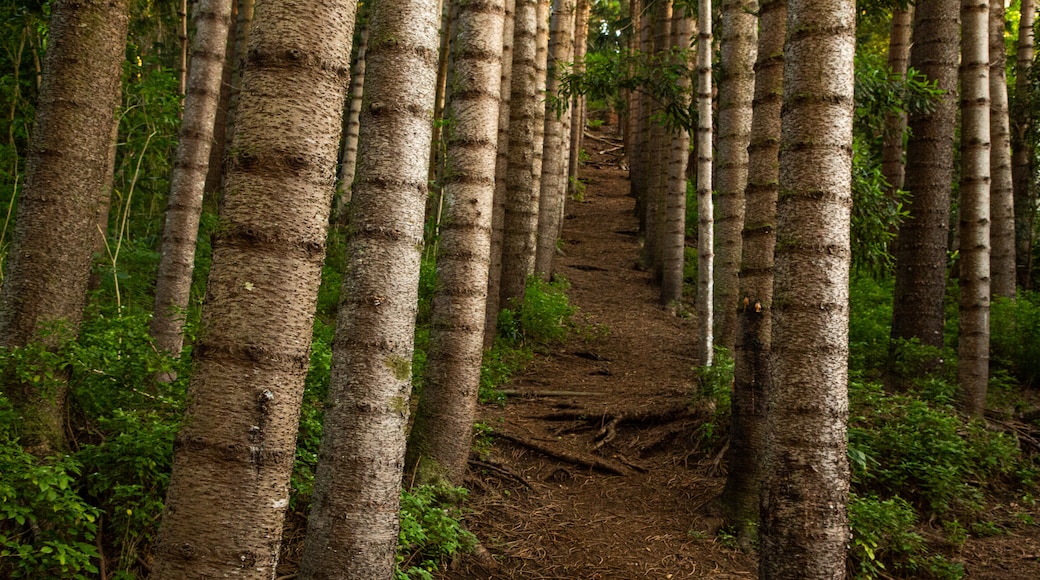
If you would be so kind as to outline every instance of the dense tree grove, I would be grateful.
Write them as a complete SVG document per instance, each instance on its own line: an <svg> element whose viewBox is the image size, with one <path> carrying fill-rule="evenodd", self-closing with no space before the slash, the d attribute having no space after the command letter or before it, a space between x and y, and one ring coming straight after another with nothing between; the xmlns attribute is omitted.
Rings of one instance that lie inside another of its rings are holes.
<svg viewBox="0 0 1040 580"><path fill-rule="evenodd" d="M530 487L522 475L486 460L485 447L517 436L479 422L481 404L507 404L501 387L534 356L556 356L595 333L573 322L559 259L570 251L564 226L596 181L585 176L591 152L616 152L640 245L628 261L654 284L654 313L696 329L697 341L676 346L690 380L672 412L692 421L659 442L706 456L720 483L698 507L719 521L710 532L726 546L756 555L760 578L961 578L964 559L948 548L987 531L987 505L1027 505L1020 519L1035 539L1040 476L1040 276L1037 209L1040 77L1034 64L1034 0L526 0L334 0L3 0L0 14L0 306L0 578L449 578L448 562L470 557L496 570L507 543L467 532L465 504L473 466ZM584 455L538 452L595 469L630 459L604 448L625 416L603 413L595 446Z"/></svg>

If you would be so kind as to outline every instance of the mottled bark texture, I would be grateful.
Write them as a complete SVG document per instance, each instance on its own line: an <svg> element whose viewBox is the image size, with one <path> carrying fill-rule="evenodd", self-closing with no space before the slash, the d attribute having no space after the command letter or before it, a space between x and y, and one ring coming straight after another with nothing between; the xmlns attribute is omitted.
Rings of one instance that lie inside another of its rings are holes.
<svg viewBox="0 0 1040 580"><path fill-rule="evenodd" d="M762 507L760 578L844 579L849 538L846 509L850 475L847 456L848 290L849 282L853 97L856 12L852 0L789 0L784 62L784 81L772 329L772 385L768 405L767 452Z"/></svg>
<svg viewBox="0 0 1040 580"><path fill-rule="evenodd" d="M715 343L732 352L735 347L738 322L739 277L748 167L748 148L752 119L752 101L754 92L757 31L757 0L723 0L720 39L720 53L718 77L718 124L716 169L715 258L714 329Z"/></svg>
<svg viewBox="0 0 1040 580"><path fill-rule="evenodd" d="M731 398L730 446L726 456L728 470L722 501L724 517L736 529L740 545L751 547L758 531L760 494L765 443L766 404L772 379L770 369L774 250L776 239L776 209L778 194L778 163L783 85L783 48L786 25L786 3L782 0L762 0L759 10L760 30L757 47L753 112L748 159L749 163L740 278L739 326L734 354L734 383Z"/></svg>
<svg viewBox="0 0 1040 580"><path fill-rule="evenodd" d="M26 180L20 196L0 299L0 347L20 347L37 342L53 350L76 335L82 316L100 215L107 215L110 189L108 161L115 110L119 102L120 79L128 22L127 0L55 1L51 5L51 21L34 122L26 158ZM39 456L64 448L65 386L43 392L38 385L8 383L5 392L19 414L20 444Z"/></svg>
<svg viewBox="0 0 1040 580"><path fill-rule="evenodd" d="M991 0L989 20L989 50L990 138L991 142L990 159L990 186L991 250L990 263L992 295L1013 298L1016 293L1016 275L1014 206L1011 161L1011 144L1008 90L1006 73L1005 14L1003 1Z"/></svg>
<svg viewBox="0 0 1040 580"><path fill-rule="evenodd" d="M957 70L959 59L959 5L957 0L923 0L916 4L914 14L914 42L911 48L910 65L923 73L944 92L932 109L911 114L908 121L911 132L907 148L905 187L909 192L908 219L901 224L895 251L895 281L892 330L893 348L891 366L900 355L897 341L918 338L923 345L942 347L951 185L953 178L953 150L957 108ZM892 383L899 383L903 378L892 375Z"/></svg>
<svg viewBox="0 0 1040 580"><path fill-rule="evenodd" d="M184 339L184 317L189 305L196 244L215 120L218 108L231 10L231 0L201 0L195 12L195 33L192 44L192 61L177 147L171 174L156 286L154 309L149 331L158 349L179 357Z"/></svg>
<svg viewBox="0 0 1040 580"><path fill-rule="evenodd" d="M442 225L437 262L437 288L433 297L430 341L423 387L408 445L406 467L415 470L417 483L449 482L452 486L462 486L470 450L479 390L491 230L492 201L495 187L495 170L501 76L501 61L504 0L475 3L458 0L454 9L451 78L452 91L445 109L449 123L446 128L447 161L444 188L446 212Z"/></svg>
<svg viewBox="0 0 1040 580"><path fill-rule="evenodd" d="M979 417L983 416L989 373L990 241L990 190L989 8L987 0L961 0L962 29L960 78L961 82L961 115L959 211L960 272L958 370L961 404L967 414Z"/></svg>
<svg viewBox="0 0 1040 580"><path fill-rule="evenodd" d="M500 308L500 287L505 214L506 178L508 163L509 128L512 67L515 0L506 0L502 40L501 75L497 147L495 173L495 187L492 211L492 228L490 244L489 269L483 347L487 349L492 348L497 330L497 321Z"/></svg>
<svg viewBox="0 0 1040 580"><path fill-rule="evenodd" d="M399 523L399 501L410 406L411 371L432 120L438 57L439 6L436 0L386 1L374 4L370 24L369 64L362 115L358 167L350 213L347 260L334 344L330 386L300 576L305 579L357 578L362 579L392 578Z"/></svg>
<svg viewBox="0 0 1040 580"><path fill-rule="evenodd" d="M534 271L546 281L552 276L557 242L562 222L566 193L570 150L569 141L572 110L566 102L557 105L561 83L560 77L571 64L574 54L575 0L554 0L550 28L550 51L547 72L544 128L537 242Z"/></svg>
<svg viewBox="0 0 1040 580"><path fill-rule="evenodd" d="M714 278L714 221L712 167L713 159L712 144L712 23L711 0L698 0L698 24L699 28L697 48L697 108L698 114L695 151L697 156L697 180L696 184L698 217L698 288L696 305L698 330L697 359L702 366L712 366L714 342L713 334Z"/></svg>
<svg viewBox="0 0 1040 580"><path fill-rule="evenodd" d="M889 185L889 195L893 195L904 186L904 142L907 120L905 111L894 111L886 113L882 145L882 174ZM895 7L892 12L888 59L888 64L894 77L902 79L907 75L911 37L913 13L913 3L904 7Z"/></svg>
<svg viewBox="0 0 1040 580"><path fill-rule="evenodd" d="M545 62L539 63L541 55L538 37L540 16L545 13L546 0L517 0L515 7L507 170L499 303L500 307L511 308L522 302L527 278L533 271L536 251L542 144L544 114L543 87L538 84L540 69L544 70Z"/></svg>
<svg viewBox="0 0 1040 580"><path fill-rule="evenodd" d="M689 152L690 138L688 130L680 128L669 135L670 146L667 167L667 180L661 239L662 273L660 303L667 308L676 310L682 299L685 256L685 239L687 182L686 175ZM684 50L690 43L691 34L695 29L693 19L685 8L678 8L673 12L672 35L673 55L683 60L675 64L688 68ZM688 73L681 75L676 81L681 91L689 92L691 80Z"/></svg>
<svg viewBox="0 0 1040 580"><path fill-rule="evenodd" d="M226 187L203 310L201 335L193 351L195 358L186 417L176 438L173 469L150 577L160 579L233 577L267 579L273 577L279 552L283 520L287 505L304 382L308 369L313 320L323 260L330 202L333 191L355 4L349 1L316 3L300 0L281 0L258 4L250 41Z"/></svg>
<svg viewBox="0 0 1040 580"><path fill-rule="evenodd" d="M337 218L344 226L346 219L345 205L351 201L353 183L356 171L361 112L364 87L369 30L366 19L360 26L351 72L350 88L348 94L348 103L346 109L344 133L338 176L338 200Z"/></svg>
<svg viewBox="0 0 1040 580"><path fill-rule="evenodd" d="M645 185L646 189L644 211L645 232L642 259L645 266L653 271L654 283L660 283L662 271L662 234L664 218L669 150L669 132L657 115L663 111L663 107L659 100L650 98L647 94L650 113L647 132L647 149ZM670 56L670 40L672 5L667 1L660 1L650 4L651 13L647 15L652 21L652 47L654 68L660 70ZM653 70L650 74L659 74L659 70Z"/></svg>
<svg viewBox="0 0 1040 580"><path fill-rule="evenodd" d="M1030 84L1031 69L1034 53L1034 26L1036 9L1035 0L1021 0L1020 20L1016 60L1016 77L1012 134L1012 163L1014 199L1016 251L1016 266L1018 285L1025 289L1032 289L1032 255L1036 209L1036 197L1032 185L1032 176L1035 154L1033 148L1035 144L1030 136L1029 123L1033 101Z"/></svg>

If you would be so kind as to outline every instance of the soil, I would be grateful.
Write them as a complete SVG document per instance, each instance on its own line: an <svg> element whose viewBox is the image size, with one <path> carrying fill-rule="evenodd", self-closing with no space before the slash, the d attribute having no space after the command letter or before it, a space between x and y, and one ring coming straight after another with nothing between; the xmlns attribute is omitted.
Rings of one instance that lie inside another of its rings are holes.
<svg viewBox="0 0 1040 580"><path fill-rule="evenodd" d="M756 556L739 550L720 528L714 505L726 479L721 458L726 440L708 442L705 423L713 418L712 409L696 403L695 320L660 308L650 274L637 268L639 246L633 200L617 141L608 128L587 138L585 148L592 154L581 175L587 186L583 202L568 200L562 255L557 256L556 273L570 281L569 299L580 311L575 318L578 328L562 346L541 354L505 388L510 395L505 405L482 405L481 420L497 433L485 463L472 462L465 522L493 558L466 555L439 577L454 579L503 579L756 578ZM1022 513L1021 505L1003 518L1006 532L944 549L951 559L964 563L970 578L1040 578L1040 527L1015 521L1011 513ZM941 537L941 533L922 530L926 537Z"/></svg>

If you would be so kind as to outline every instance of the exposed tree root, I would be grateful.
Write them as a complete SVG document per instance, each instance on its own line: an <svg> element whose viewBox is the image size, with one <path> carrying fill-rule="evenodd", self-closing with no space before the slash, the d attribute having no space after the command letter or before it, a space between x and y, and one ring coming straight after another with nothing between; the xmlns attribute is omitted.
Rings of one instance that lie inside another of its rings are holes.
<svg viewBox="0 0 1040 580"><path fill-rule="evenodd" d="M468 460L469 466L487 470L503 478L518 482L525 487L529 489L533 489L531 485L527 482L525 478L508 467L501 464L472 458Z"/></svg>
<svg viewBox="0 0 1040 580"><path fill-rule="evenodd" d="M661 409L644 409L604 413L585 410L561 411L530 417L550 421L580 421L600 423L609 423L618 420L615 426L622 425L645 425L664 424L686 419L705 420L714 412L714 408L707 405L700 407L692 408L687 405L675 405Z"/></svg>
<svg viewBox="0 0 1040 580"><path fill-rule="evenodd" d="M506 396L533 397L574 397L597 396L604 396L607 394L600 392L578 391L562 391L558 390L544 391L518 390L516 389L503 389L499 391Z"/></svg>
<svg viewBox="0 0 1040 580"><path fill-rule="evenodd" d="M517 435L502 431L496 430L494 434L498 437L562 461L616 475L626 476L630 474L629 470L623 465L608 461L601 458L589 455L556 449Z"/></svg>

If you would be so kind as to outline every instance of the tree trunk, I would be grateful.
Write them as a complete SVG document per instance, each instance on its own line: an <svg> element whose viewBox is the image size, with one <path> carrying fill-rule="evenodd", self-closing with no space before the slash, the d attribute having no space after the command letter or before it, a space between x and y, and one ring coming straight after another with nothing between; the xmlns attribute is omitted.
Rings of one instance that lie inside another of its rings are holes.
<svg viewBox="0 0 1040 580"><path fill-rule="evenodd" d="M360 23L361 28L358 38L355 57L352 66L343 143L341 153L340 166L337 178L338 184L338 207L335 212L337 221L344 226L347 215L345 205L351 201L353 182L355 177L360 129L360 117L363 99L366 67L366 57L369 34L367 19ZM367 5L362 5L360 9L365 10Z"/></svg>
<svg viewBox="0 0 1040 580"><path fill-rule="evenodd" d="M901 111L886 113L882 149L882 174L889 185L889 195L894 196L896 192L904 187L904 171L903 146L907 120L906 113ZM888 63L892 74L900 79L905 79L908 68L914 4L907 4L906 8L898 7L893 8L889 46Z"/></svg>
<svg viewBox="0 0 1040 580"><path fill-rule="evenodd" d="M760 578L844 579L849 538L846 509L850 475L847 456L848 291L850 256L851 167L856 10L852 0L789 0L788 5L782 120L772 333L772 387L768 405L767 453L762 509Z"/></svg>
<svg viewBox="0 0 1040 580"><path fill-rule="evenodd" d="M668 163L667 188L665 197L664 220L662 227L662 276L660 302L666 308L677 310L682 299L685 252L686 199L687 185L686 173L689 156L690 139L688 130L680 128L670 136L670 149ZM673 46L678 51L684 51L690 44L691 32L695 29L687 8L679 8L674 11L672 28ZM691 80L688 73L679 77L676 82L681 91L688 92L691 86ZM684 60L681 64L689 66Z"/></svg>
<svg viewBox="0 0 1040 580"><path fill-rule="evenodd" d="M204 189L204 205L211 200L213 194L220 191L223 185L223 162L227 148L228 140L228 112L230 104L232 71L234 66L236 27L229 23L225 47L225 61L222 68L222 75L217 110L213 130L213 140L207 165L207 171ZM231 24L237 21L239 4L238 0L232 0Z"/></svg>
<svg viewBox="0 0 1040 580"><path fill-rule="evenodd" d="M1033 248L1036 207L1036 198L1032 189L1034 156L1034 144L1030 136L1029 121L1035 115L1031 114L1033 99L1030 81L1034 49L1034 27L1036 8L1034 0L1022 0L1016 62L1016 79L1012 136L1012 166L1014 197L1016 252L1018 285L1027 290L1032 288Z"/></svg>
<svg viewBox="0 0 1040 580"><path fill-rule="evenodd" d="M959 228L960 235L959 316L958 376L961 402L966 413L981 418L984 412L989 372L990 239L990 149L989 8L987 0L961 0L962 32L961 77L961 122Z"/></svg>
<svg viewBox="0 0 1040 580"><path fill-rule="evenodd" d="M446 109L450 123L447 134L447 163L444 183L447 212L442 227L437 266L437 290L433 298L430 342L422 391L407 450L406 468L415 468L418 483L446 481L455 486L463 485L471 444L479 390L489 255L492 205L494 191L498 109L501 81L501 60L504 0L478 4L457 0L453 25L451 93Z"/></svg>
<svg viewBox="0 0 1040 580"><path fill-rule="evenodd" d="M586 100L584 95L574 95L571 105L573 113L571 117L570 130L570 154L568 160L568 193L575 194L578 181L578 172L583 144L584 129L586 125ZM588 41L588 24L591 7L591 0L578 0L576 10L576 16L574 40L574 56L573 73L579 75L585 72L585 59Z"/></svg>
<svg viewBox="0 0 1040 580"><path fill-rule="evenodd" d="M698 362L707 367L712 366L714 342L713 338L714 246L713 226L714 222L712 192L712 29L711 0L699 0L699 28L697 58L698 85L697 96L698 123L696 136L698 221L698 291L697 295L698 349Z"/></svg>
<svg viewBox="0 0 1040 580"><path fill-rule="evenodd" d="M533 272L536 247L542 142L544 108L538 81L540 56L538 37L539 20L544 11L542 5L548 0L517 0L515 10L508 150L508 156L499 305L512 308L511 301L519 305L523 299L527 276Z"/></svg>
<svg viewBox="0 0 1040 580"><path fill-rule="evenodd" d="M646 189L644 208L645 212L644 225L645 232L642 259L646 268L652 269L655 283L659 284L661 280L663 228L667 182L669 148L668 144L669 133L657 115L664 111L659 101L647 95L650 113L647 119L647 151L645 185ZM652 65L655 69L661 69L670 55L670 39L672 4L666 0L651 4L652 12L648 15L652 20ZM650 74L660 75L656 70Z"/></svg>
<svg viewBox="0 0 1040 580"><path fill-rule="evenodd" d="M180 4L177 10L178 22L178 39L180 46L180 51L178 67L178 94L181 96L186 96L188 80L189 50L188 19L188 0L181 0Z"/></svg>
<svg viewBox="0 0 1040 580"><path fill-rule="evenodd" d="M905 185L911 197L908 203L909 218L901 224L895 254L896 267L891 338L906 340L916 338L926 345L940 348L943 343L944 309L951 185L953 178L953 147L956 122L958 49L959 43L958 4L956 0L932 0L916 4L914 15L914 42L911 48L910 65L936 82L939 89L945 92L932 110L911 115L908 122L911 132L908 145Z"/></svg>
<svg viewBox="0 0 1040 580"><path fill-rule="evenodd" d="M991 273L992 295L1014 298L1016 290L1015 228L1011 160L1011 147L1009 111L1006 71L1005 23L1003 2L995 0L990 2L989 30L989 54L990 62L989 91L991 103L990 120L991 157L990 162L991 183L990 188L991 249L990 267Z"/></svg>
<svg viewBox="0 0 1040 580"><path fill-rule="evenodd" d="M495 173L495 187L492 214L492 231L490 243L489 272L485 317L484 348L489 350L493 345L497 330L497 320L500 308L500 289L505 212L506 181L509 158L509 124L511 107L510 102L513 50L515 0L506 0L502 42L502 57L497 147Z"/></svg>
<svg viewBox="0 0 1040 580"><path fill-rule="evenodd" d="M52 3L49 35L36 107L36 115L27 152L26 181L21 193L0 299L0 347L20 347L37 342L53 350L76 335L82 317L99 217L106 214L109 197L109 154L128 24L128 1L120 0L75 2L58 0ZM42 456L64 448L65 386L44 393L35 385L13 383L4 391L20 415L20 443L32 452Z"/></svg>
<svg viewBox="0 0 1040 580"><path fill-rule="evenodd" d="M358 168L351 208L346 268L334 347L328 402L300 575L304 579L354 578L375 579L392 578L399 523L399 503L409 411L415 321L424 218L437 65L439 13L437 0L389 1L377 2L372 9L365 104L362 113Z"/></svg>
<svg viewBox="0 0 1040 580"><path fill-rule="evenodd" d="M548 61L543 146L537 241L534 271L547 280L551 278L566 196L570 148L568 140L572 110L566 102L561 104L567 108L562 112L554 104L560 89L560 77L564 67L570 66L574 56L575 0L553 0L553 5L550 38L551 55Z"/></svg>
<svg viewBox="0 0 1040 580"><path fill-rule="evenodd" d="M757 0L723 0L722 11L718 92L718 158L716 162L716 201L715 232L717 249L715 275L714 315L715 337L717 344L732 352L736 342L739 289L738 271L740 267L748 165L748 154L747 150L752 119L752 97L754 93L757 28Z"/></svg>
<svg viewBox="0 0 1040 580"><path fill-rule="evenodd" d="M167 579L210 577L272 578L276 567L294 457L301 400L308 367L313 320L323 260L330 202L333 192L355 3L284 0L257 5L256 26L251 33L221 218L223 226L214 237L214 252L201 323L205 331L194 348L195 364L189 387L190 406L175 442L174 463L150 578Z"/></svg>
<svg viewBox="0 0 1040 580"><path fill-rule="evenodd" d="M774 252L776 237L776 208L778 196L778 164L783 86L783 49L786 26L786 3L782 0L763 0L759 7L760 32L757 49L752 125L748 152L749 165L740 278L739 326L734 357L734 382L731 399L730 446L726 457L728 469L722 501L725 518L735 528L741 545L751 547L758 529L760 491L763 471L762 460L765 452L766 404L771 388L772 376L770 367Z"/></svg>
<svg viewBox="0 0 1040 580"><path fill-rule="evenodd" d="M180 355L183 342L184 319L189 303L198 229L214 126L219 100L231 6L231 0L201 0L196 13L196 29L192 49L192 64L174 164L172 169L155 294L155 305L149 329L157 348L176 357Z"/></svg>

